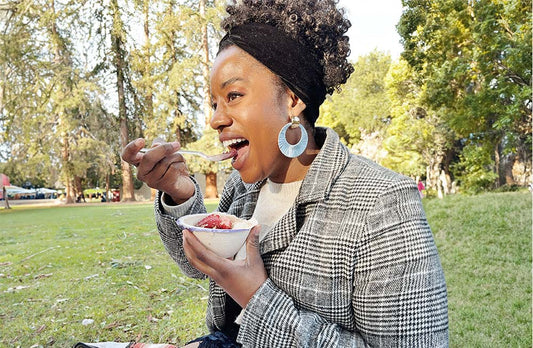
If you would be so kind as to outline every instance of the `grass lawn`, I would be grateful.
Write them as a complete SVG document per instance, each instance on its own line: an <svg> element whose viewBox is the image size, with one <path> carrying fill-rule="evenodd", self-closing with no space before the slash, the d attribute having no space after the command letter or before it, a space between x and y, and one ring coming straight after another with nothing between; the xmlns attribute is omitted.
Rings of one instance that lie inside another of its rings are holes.
<svg viewBox="0 0 533 348"><path fill-rule="evenodd" d="M41 207L16 207L10 210L0 209L0 341L0 347L23 347L40 346L69 347L78 341L131 341L182 344L206 331L204 322L208 283L186 278L166 253L156 231L151 204L98 204L79 206ZM424 202L428 218L433 230L446 276L449 296L450 338L452 347L531 347L531 229L532 223L531 194L526 192L447 197L443 200L433 199Z"/></svg>
<svg viewBox="0 0 533 348"><path fill-rule="evenodd" d="M531 193L525 192L483 194L478 196L451 196L441 200L436 199L425 201L426 213L433 231L445 273L448 288L451 347L532 347L531 307L532 225L532 206Z"/></svg>

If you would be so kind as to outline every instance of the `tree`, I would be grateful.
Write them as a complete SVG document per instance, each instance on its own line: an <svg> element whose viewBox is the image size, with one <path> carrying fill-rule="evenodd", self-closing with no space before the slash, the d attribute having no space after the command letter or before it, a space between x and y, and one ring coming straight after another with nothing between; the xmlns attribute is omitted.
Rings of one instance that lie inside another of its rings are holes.
<svg viewBox="0 0 533 348"><path fill-rule="evenodd" d="M497 174L498 181L488 186L503 184L506 180L505 171L501 164L503 156L516 156L520 153L523 161L531 162L531 1L512 1L484 0L472 2L440 0L436 1L406 0L404 4L405 10L397 27L402 38L405 50L403 56L416 71L418 83L423 91L422 104L441 115L445 123L463 139L462 144L472 143L492 150L492 168L486 169ZM460 159L472 163L464 157L477 152L468 151Z"/></svg>
<svg viewBox="0 0 533 348"><path fill-rule="evenodd" d="M213 143L215 134L207 125L211 116L211 98L209 90L209 71L214 50L218 48L215 44L216 38L220 37L218 26L220 20L221 6L212 1L202 0L198 2L186 2L178 8L172 15L166 14L171 19L173 24L169 26L163 26L166 40L163 41L171 58L172 66L169 75L168 86L179 97L175 100L181 101L175 114L174 128L178 139L184 147L189 149L193 148L205 152L215 151L222 152L221 145L216 151ZM191 158L188 162L192 171L206 174L206 197L217 197L216 175L219 169L218 165L199 162L197 158ZM192 132L193 119L203 118L206 126L200 141L196 134ZM175 28L182 28L181 37L176 38ZM202 91L198 97L198 90ZM169 22L165 20L162 25Z"/></svg>
<svg viewBox="0 0 533 348"><path fill-rule="evenodd" d="M348 146L352 146L360 141L362 129L365 133L382 132L389 122L390 112L390 104L385 90L384 79L391 63L391 56L377 51L373 51L367 55L360 57L354 65L355 70L343 87L341 93L335 94L326 100L323 106L320 118L316 125L328 125L337 131Z"/></svg>
<svg viewBox="0 0 533 348"><path fill-rule="evenodd" d="M204 0L202 10L197 1L187 0L112 0L108 2L93 0L64 2L19 0L2 4L0 10L4 15L0 24L0 142L0 158L15 180L53 187L63 181L70 201L87 185L105 181L107 189L117 173L122 175L123 200L133 199L133 178L130 167L121 162L118 156L131 137L144 136L150 139L162 135L169 140L179 139L184 147L198 139L199 125L210 119L206 108L209 95L205 78L212 57L216 49L215 40L220 34L217 27L223 3ZM140 41L136 34L139 26L144 34Z"/></svg>
<svg viewBox="0 0 533 348"><path fill-rule="evenodd" d="M127 53L125 48L126 40L126 33L124 24L122 20L119 6L117 0L111 0L109 4L112 18L112 26L110 31L111 47L111 52L113 56L112 63L116 73L116 84L118 100L118 115L121 147L123 148L129 143L128 112L125 88L128 68L126 58ZM129 164L125 161L121 161L122 183L122 201L135 201L132 170Z"/></svg>
<svg viewBox="0 0 533 348"><path fill-rule="evenodd" d="M21 1L16 3L12 9L12 16L3 29L3 44L6 49L2 58L9 80L4 80L2 86L2 137L6 140L3 145L9 150L8 166L21 181L31 181L33 185L55 186L57 180L62 179L67 189L67 202L72 202L76 191L82 190L74 184L81 181L86 174L84 168L88 158L79 150L78 145L93 141L95 128L87 127L87 120L95 109L93 106L99 102L99 91L90 74L84 74L77 59L76 46L72 43L87 27L79 15L82 11L84 3L72 3L64 4L53 1L41 3L30 1Z"/></svg>
<svg viewBox="0 0 533 348"><path fill-rule="evenodd" d="M414 176L426 177L426 187L446 192L451 190L451 178L449 164L454 155L456 135L446 124L438 113L428 108L421 99L423 91L416 81L416 73L404 59L399 59L399 61L393 64L385 80L388 96L391 103L391 121L389 126L386 130L383 145L387 152L387 156L383 159L382 164L407 175ZM440 179L446 178L445 183Z"/></svg>

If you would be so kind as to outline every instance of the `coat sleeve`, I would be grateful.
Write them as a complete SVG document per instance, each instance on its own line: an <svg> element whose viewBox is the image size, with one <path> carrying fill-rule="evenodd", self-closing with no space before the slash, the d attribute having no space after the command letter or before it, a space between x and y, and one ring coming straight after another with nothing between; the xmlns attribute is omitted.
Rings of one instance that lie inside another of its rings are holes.
<svg viewBox="0 0 533 348"><path fill-rule="evenodd" d="M155 218L160 237L163 243L165 248L171 257L178 265L183 273L188 276L194 278L204 279L206 276L190 265L183 251L182 238L182 228L177 225L175 217L165 213L161 202L163 194L162 192L158 192L154 202L155 210ZM196 188L194 202L189 209L184 215L199 213L205 213L206 209L203 203L203 199L200 188L193 178Z"/></svg>
<svg viewBox="0 0 533 348"><path fill-rule="evenodd" d="M415 183L406 179L393 184L380 195L368 216L366 226L367 230L366 237L357 246L352 298L352 307L356 329L351 331L325 320L315 313L298 308L291 297L269 279L263 284L250 301L245 310L238 340L246 347L448 347L448 322L446 285L431 231L427 223Z"/></svg>

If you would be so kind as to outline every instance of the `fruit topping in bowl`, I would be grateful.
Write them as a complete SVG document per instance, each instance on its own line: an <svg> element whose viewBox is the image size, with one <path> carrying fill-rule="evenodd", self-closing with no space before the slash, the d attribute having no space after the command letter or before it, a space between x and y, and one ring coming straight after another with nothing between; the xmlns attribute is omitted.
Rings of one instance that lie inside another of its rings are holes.
<svg viewBox="0 0 533 348"><path fill-rule="evenodd" d="M196 225L197 227L217 229L231 229L233 224L231 218L228 216L223 216L217 213L213 213L205 217L199 221Z"/></svg>

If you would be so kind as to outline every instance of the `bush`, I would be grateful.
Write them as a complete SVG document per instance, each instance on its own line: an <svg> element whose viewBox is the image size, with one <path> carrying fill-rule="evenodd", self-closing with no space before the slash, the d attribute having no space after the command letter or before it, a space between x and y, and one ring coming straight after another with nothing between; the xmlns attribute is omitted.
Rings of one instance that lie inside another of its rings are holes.
<svg viewBox="0 0 533 348"><path fill-rule="evenodd" d="M494 162L491 157L491 148L479 146L476 144L467 144L464 148L460 156L460 161L456 164L452 166L452 172L457 179L461 187L462 192L467 193L474 194L489 190L493 188L498 176L493 170Z"/></svg>

